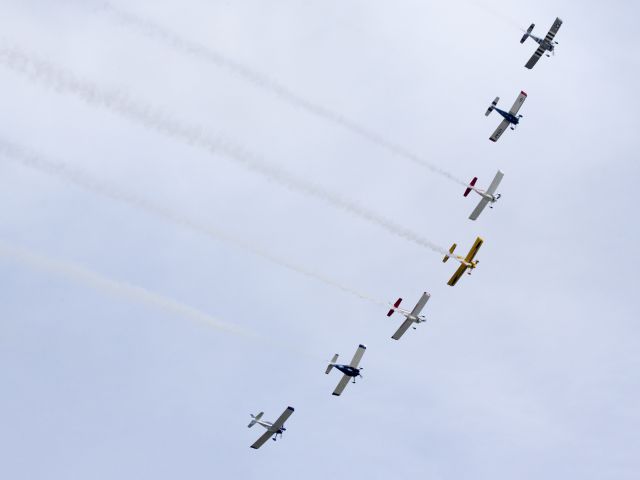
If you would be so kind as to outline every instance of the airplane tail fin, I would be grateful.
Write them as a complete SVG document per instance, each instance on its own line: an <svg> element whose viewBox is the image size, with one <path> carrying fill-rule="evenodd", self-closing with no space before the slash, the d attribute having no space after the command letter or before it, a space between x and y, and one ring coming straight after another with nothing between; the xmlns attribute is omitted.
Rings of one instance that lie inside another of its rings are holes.
<svg viewBox="0 0 640 480"><path fill-rule="evenodd" d="M393 308L391 308L387 314L388 317L393 316L391 315L395 312L395 308L398 308L402 300L402 298L398 298L398 300L393 304Z"/></svg>
<svg viewBox="0 0 640 480"><path fill-rule="evenodd" d="M325 373L328 375L336 362L338 358L338 354L335 354L326 369Z"/></svg>
<svg viewBox="0 0 640 480"><path fill-rule="evenodd" d="M262 417L264 412L261 412L256 415L251 414L249 415L253 418L248 426L248 428L250 428L256 424L261 418Z"/></svg>
<svg viewBox="0 0 640 480"><path fill-rule="evenodd" d="M471 191L473 186L475 186L476 183L478 178L476 177L475 176L469 184L470 186L465 190L464 197L467 197L468 195Z"/></svg>
<svg viewBox="0 0 640 480"><path fill-rule="evenodd" d="M450 249L449 248L449 253L452 254L457 246L458 245L454 243ZM443 263L446 263L449 258L449 255L445 255L443 259Z"/></svg>
<svg viewBox="0 0 640 480"><path fill-rule="evenodd" d="M485 114L485 116L489 116L489 115L494 109L496 107L499 100L499 97L496 97L492 103L487 110Z"/></svg>
<svg viewBox="0 0 640 480"><path fill-rule="evenodd" d="M530 35L535 26L535 24L531 24L529 28L528 28L526 32L523 36L520 41L521 44L523 44Z"/></svg>

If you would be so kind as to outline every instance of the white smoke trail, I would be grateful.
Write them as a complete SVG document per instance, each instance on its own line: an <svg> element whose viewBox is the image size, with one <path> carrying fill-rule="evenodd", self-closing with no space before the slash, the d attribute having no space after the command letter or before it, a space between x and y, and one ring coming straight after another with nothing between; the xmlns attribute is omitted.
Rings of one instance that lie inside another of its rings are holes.
<svg viewBox="0 0 640 480"><path fill-rule="evenodd" d="M60 177L92 192L114 200L122 202L168 221L181 227L189 229L214 240L226 242L278 265L338 289L344 292L378 305L386 306L388 304L355 289L343 285L325 276L282 259L240 238L234 237L213 227L201 224L180 214L175 211L151 202L132 193L127 192L94 177L87 173L58 160L49 159L22 146L17 145L0 137L0 155L17 162L22 165L50 175L54 175Z"/></svg>
<svg viewBox="0 0 640 480"><path fill-rule="evenodd" d="M0 240L0 256L29 266L35 269L46 271L62 276L91 287L99 291L131 301L138 302L197 323L201 323L221 331L243 337L278 350L285 350L295 355L307 357L315 361L325 359L322 355L298 347L294 344L290 344L268 337L263 336L251 330L222 321L200 310L139 286L111 279L73 263L56 260L23 248L8 244Z"/></svg>
<svg viewBox="0 0 640 480"><path fill-rule="evenodd" d="M11 259L38 269L48 271L74 280L92 287L97 290L134 301L141 302L166 312L180 316L196 322L204 324L229 333L258 340L260 337L254 332L222 321L202 311L141 287L110 279L78 265L49 258L22 248L10 245L0 240L0 256Z"/></svg>
<svg viewBox="0 0 640 480"><path fill-rule="evenodd" d="M170 30L139 16L133 14L113 5L109 2L101 2L95 9L106 13L121 24L136 30L143 35L159 42L178 52L189 55L219 68L223 68L256 87L268 92L285 102L316 117L345 129L399 157L425 168L462 186L466 186L467 182L458 178L447 171L433 164L407 148L391 141L380 134L362 125L340 113L325 107L308 99L267 75L241 63L211 48L187 39Z"/></svg>
<svg viewBox="0 0 640 480"><path fill-rule="evenodd" d="M219 153L251 170L277 182L282 185L322 200L334 206L368 221L400 237L439 253L446 254L446 250L418 234L334 193L328 191L319 186L309 183L267 163L255 155L234 144L206 135L201 127L181 123L170 116L155 108L141 102L137 102L121 93L104 90L89 82L77 78L73 74L11 46L0 44L0 63L14 71L40 82L62 93L66 92L74 94L89 104L102 106L163 135L177 139L213 154Z"/></svg>

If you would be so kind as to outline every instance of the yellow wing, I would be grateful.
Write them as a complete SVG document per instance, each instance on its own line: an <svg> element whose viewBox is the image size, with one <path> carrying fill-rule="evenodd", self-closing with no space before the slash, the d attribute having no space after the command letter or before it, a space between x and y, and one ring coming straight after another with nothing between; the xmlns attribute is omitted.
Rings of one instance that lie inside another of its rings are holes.
<svg viewBox="0 0 640 480"><path fill-rule="evenodd" d="M450 286L455 286L458 281L464 274L468 267L464 264L460 264L459 268L458 268L450 279L447 284Z"/></svg>
<svg viewBox="0 0 640 480"><path fill-rule="evenodd" d="M469 263L472 262L478 251L482 245L483 244L483 240L481 237L477 237L468 254L465 259L465 261Z"/></svg>

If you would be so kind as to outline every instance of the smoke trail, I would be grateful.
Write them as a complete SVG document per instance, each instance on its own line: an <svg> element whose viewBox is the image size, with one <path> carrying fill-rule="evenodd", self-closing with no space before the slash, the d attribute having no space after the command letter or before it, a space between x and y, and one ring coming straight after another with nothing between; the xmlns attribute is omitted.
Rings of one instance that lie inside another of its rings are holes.
<svg viewBox="0 0 640 480"><path fill-rule="evenodd" d="M278 265L338 289L344 292L378 305L386 306L387 304L368 295L346 286L313 271L293 264L259 248L242 239L231 236L213 227L200 224L176 212L137 196L129 192L125 192L63 162L48 159L23 147L7 141L0 137L0 154L19 163L24 166L52 175L60 177L92 192L124 203L152 214L181 227L187 228L216 241L224 241Z"/></svg>
<svg viewBox="0 0 640 480"><path fill-rule="evenodd" d="M256 339L261 339L255 332L221 321L202 311L148 290L144 288L104 277L85 268L75 264L54 260L18 247L12 246L0 241L0 256L12 259L36 268L52 272L85 284L101 291L131 300L144 303L169 313L179 315L195 322L202 323L220 330L240 336Z"/></svg>
<svg viewBox="0 0 640 480"><path fill-rule="evenodd" d="M295 177L276 167L268 164L260 158L238 146L205 134L201 127L185 124L178 121L157 109L143 103L137 102L121 93L103 90L89 82L78 79L72 74L49 63L41 60L14 47L0 44L0 63L9 68L32 79L47 85L61 93L67 92L75 94L87 103L104 107L163 135L177 139L213 154L220 153L251 170L279 183L284 186L317 198L345 211L356 215L400 237L439 253L446 254L446 250L416 233L334 193Z"/></svg>
<svg viewBox="0 0 640 480"><path fill-rule="evenodd" d="M480 1L474 0L462 0L462 1L488 13L498 19L504 22L514 28L520 31L524 31L520 23L512 17L500 11L495 9L484 3Z"/></svg>
<svg viewBox="0 0 640 480"><path fill-rule="evenodd" d="M279 82L260 72L238 62L213 49L189 40L159 25L117 7L108 2L100 2L97 11L103 11L122 24L134 29L143 35L162 43L178 52L190 55L215 66L231 72L240 78L256 87L269 92L281 100L312 115L345 129L378 146L390 152L394 155L410 161L450 180L465 187L467 183L450 173L436 166L405 147L389 140L380 134L367 128L339 113L307 99Z"/></svg>

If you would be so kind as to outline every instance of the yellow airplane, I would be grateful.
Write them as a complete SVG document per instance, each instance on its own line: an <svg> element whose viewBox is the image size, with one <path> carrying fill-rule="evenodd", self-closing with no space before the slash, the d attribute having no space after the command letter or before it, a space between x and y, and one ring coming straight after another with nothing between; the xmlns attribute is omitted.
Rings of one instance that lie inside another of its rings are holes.
<svg viewBox="0 0 640 480"><path fill-rule="evenodd" d="M476 267L479 262L479 260L473 260L483 243L483 239L478 236L466 257L458 255L445 255L443 263L447 261L450 257L455 259L461 264L447 283L450 286L454 286L468 269L469 270L468 274L470 275L472 270ZM448 254L453 254L454 251L457 245L454 243L450 249Z"/></svg>

